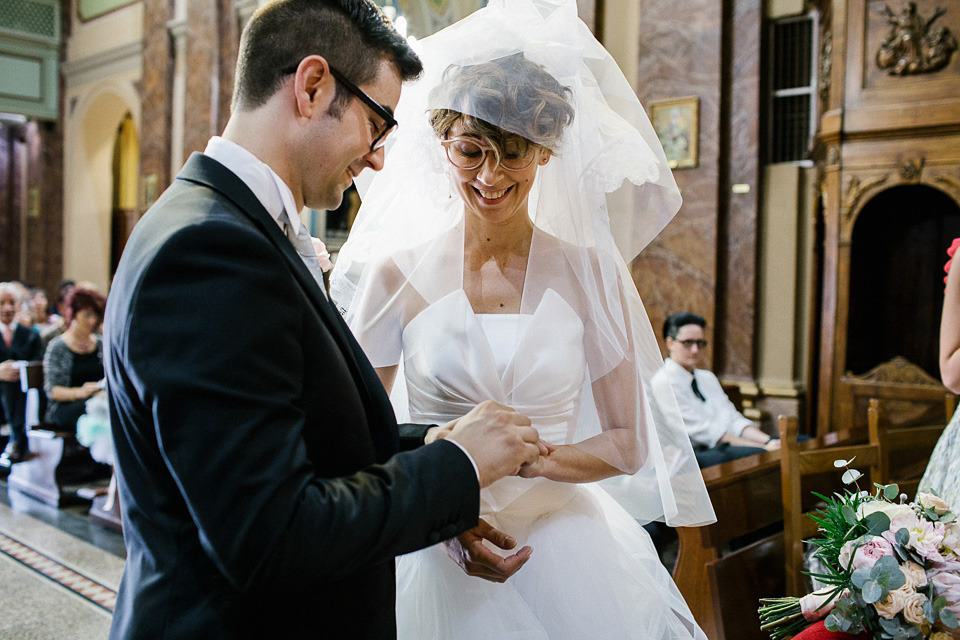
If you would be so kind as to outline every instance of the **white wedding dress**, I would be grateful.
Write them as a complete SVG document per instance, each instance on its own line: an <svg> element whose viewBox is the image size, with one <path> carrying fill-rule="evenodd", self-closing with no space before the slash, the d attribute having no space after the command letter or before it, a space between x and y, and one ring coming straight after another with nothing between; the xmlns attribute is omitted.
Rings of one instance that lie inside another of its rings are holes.
<svg viewBox="0 0 960 640"><path fill-rule="evenodd" d="M647 533L608 494L594 484L574 484L510 476L481 491L481 517L535 550L523 568L502 585L466 575L439 544L397 560L398 640L641 640L705 638L661 562ZM464 414L481 400L494 399L528 415L544 440L557 444L575 442L575 427L583 398L589 398L584 347L584 326L579 316L557 292L547 290L533 315L475 315L463 290L457 290L428 306L402 329L403 366L411 421L422 423L441 423Z"/></svg>

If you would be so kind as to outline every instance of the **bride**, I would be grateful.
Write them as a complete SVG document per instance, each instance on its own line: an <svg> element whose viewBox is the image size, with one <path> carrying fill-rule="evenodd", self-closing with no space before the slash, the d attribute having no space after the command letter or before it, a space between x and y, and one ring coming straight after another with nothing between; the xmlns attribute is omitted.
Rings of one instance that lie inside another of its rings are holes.
<svg viewBox="0 0 960 640"><path fill-rule="evenodd" d="M386 167L369 186L350 238L340 253L330 289L403 416L417 423L443 424L490 398L528 415L550 450L538 463L481 491L481 520L536 550L523 567L502 585L467 575L448 557L442 544L397 559L398 637L406 640L643 638L704 638L643 528L636 522L660 519L677 526L712 522L713 513L679 415L655 415L645 393L646 382L662 363L657 343L615 238L630 259L675 215L681 200L662 151L641 106L615 63L576 15L575 0L493 0L488 7L418 44L425 76L404 91L396 116L401 126L387 153Z"/></svg>

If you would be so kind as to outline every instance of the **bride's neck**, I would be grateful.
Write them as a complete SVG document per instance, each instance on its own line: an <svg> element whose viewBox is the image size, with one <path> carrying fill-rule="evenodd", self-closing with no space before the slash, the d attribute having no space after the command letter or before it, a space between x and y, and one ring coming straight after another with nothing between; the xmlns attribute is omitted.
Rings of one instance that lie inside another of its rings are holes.
<svg viewBox="0 0 960 640"><path fill-rule="evenodd" d="M528 254L534 226L527 215L519 215L505 222L495 224L476 218L468 219L465 228L464 248L465 252L484 261L494 258L505 258L509 256L524 256Z"/></svg>

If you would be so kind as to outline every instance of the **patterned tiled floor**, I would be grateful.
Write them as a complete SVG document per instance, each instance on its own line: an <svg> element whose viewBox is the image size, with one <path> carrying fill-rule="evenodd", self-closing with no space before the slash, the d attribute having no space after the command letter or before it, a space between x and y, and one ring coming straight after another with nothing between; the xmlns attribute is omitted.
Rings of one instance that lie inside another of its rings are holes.
<svg viewBox="0 0 960 640"><path fill-rule="evenodd" d="M107 611L112 612L116 601L116 591L61 564L56 560L31 548L12 538L0 533L0 552L64 588L70 590Z"/></svg>
<svg viewBox="0 0 960 640"><path fill-rule="evenodd" d="M82 508L54 510L10 491L0 482L0 618L0 638L7 640L101 640L107 637L118 586L124 563L121 536L104 531L84 517Z"/></svg>

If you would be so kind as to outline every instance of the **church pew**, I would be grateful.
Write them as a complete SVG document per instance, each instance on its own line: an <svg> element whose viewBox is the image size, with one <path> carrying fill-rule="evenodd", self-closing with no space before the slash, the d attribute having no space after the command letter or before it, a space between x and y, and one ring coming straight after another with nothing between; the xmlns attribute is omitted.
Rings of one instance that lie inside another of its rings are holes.
<svg viewBox="0 0 960 640"><path fill-rule="evenodd" d="M897 483L901 491L911 499L915 496L918 485L934 448L955 410L957 397L950 393L946 393L943 398L945 409L945 419L925 424L912 424L908 426L896 426L890 423L886 413L886 404L891 401L871 397L867 411L868 423L871 432L876 431L883 444L882 454L879 463L880 475L885 483Z"/></svg>
<svg viewBox="0 0 960 640"><path fill-rule="evenodd" d="M782 542L776 541L783 535L776 532L754 543L733 551L728 551L730 542L758 532L764 532L781 519L780 471L779 451L763 453L703 469L703 477L717 516L717 522L703 527L677 527L679 549L673 577L696 619L708 637L715 640L732 639L768 638L759 632L759 619L756 611L758 597L782 594ZM758 581L747 577L765 575L769 580Z"/></svg>
<svg viewBox="0 0 960 640"><path fill-rule="evenodd" d="M800 442L796 441L798 429L797 417L779 415L778 424L781 441L781 478L785 565L784 575L787 595L802 596L811 590L807 576L803 574L803 540L817 534L818 526L808 515L817 508L819 501L811 492L816 491L823 495L829 495L845 488L842 482L843 469L835 467L834 460L856 458L850 466L869 476L860 482L861 488L872 489L872 482L881 482L880 467L882 445L876 431L871 431L867 436L860 430L832 437Z"/></svg>
<svg viewBox="0 0 960 640"><path fill-rule="evenodd" d="M42 422L38 412L37 394L42 393L43 380L42 363L27 363L21 371L21 384L28 397L28 409L26 417L27 437L31 456L25 461L11 466L8 481L9 487L53 506L60 506L84 498L77 493L78 486L109 477L105 471L109 468L94 461L90 456L88 449L77 442L75 433L58 429L55 425Z"/></svg>

